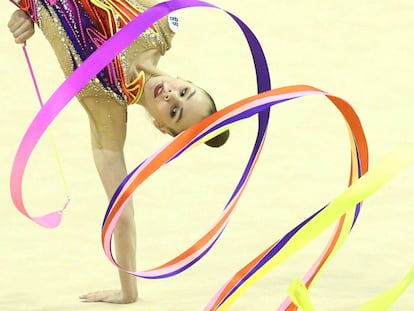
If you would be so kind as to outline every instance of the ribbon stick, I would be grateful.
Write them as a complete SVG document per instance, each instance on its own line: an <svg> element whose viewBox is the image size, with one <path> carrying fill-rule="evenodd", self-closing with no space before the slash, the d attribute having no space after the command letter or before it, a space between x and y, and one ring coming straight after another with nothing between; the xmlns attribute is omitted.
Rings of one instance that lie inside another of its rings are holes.
<svg viewBox="0 0 414 311"><path fill-rule="evenodd" d="M71 99L108 63L146 29L159 19L172 11L184 8L198 6L203 7L218 8L213 5L199 1L186 1L174 0L159 4L149 9L132 21L116 34L81 65L56 91L36 116L23 138L16 155L12 170L11 187L13 200L17 208L24 215L42 225L57 225L61 212L55 212L38 217L31 217L24 207L21 190L21 183L25 167L32 151L41 136L49 125ZM241 179L229 201L228 206L235 206L242 191L251 173L251 169L256 162L264 141L266 134L270 106L258 111L251 109L250 115L259 114L259 124L258 135L250 158ZM266 60L259 43L253 34L243 22L231 13L227 12L238 24L245 35L251 50L255 65L259 93L270 89L270 80ZM103 242L106 248L107 256L110 249L108 242L117 219L122 209L118 208L117 212L112 213L108 210L103 228ZM228 207L225 211L227 219L223 218L215 231L204 238L214 241L220 236L232 209ZM205 253L214 243L206 243L202 242L206 248L201 248L191 255L195 258L187 257L186 261L190 258L191 265L200 258L199 255ZM210 133L205 133L202 135L208 135L226 124L216 124L210 129ZM119 208L123 204L113 199L111 203L117 203ZM185 148L177 152L176 156L185 151Z"/></svg>
<svg viewBox="0 0 414 311"><path fill-rule="evenodd" d="M52 95L37 114L24 135L18 149L13 163L10 181L10 188L12 200L18 211L31 220L42 226L51 228L59 225L62 215L62 210L55 211L41 216L33 217L28 213L23 201L22 188L22 182L27 163L34 149L41 137L52 122L70 101L88 82L117 55L127 47L141 34L149 27L157 21L171 12L181 9L192 7L220 8L206 2L194 0L173 0L158 4L145 11L128 24L105 43L94 53L76 70L72 73ZM264 86L260 88L260 91L270 88L270 79L265 79L259 83ZM237 17L233 16L236 22L243 24ZM265 64L265 59L259 63L259 66ZM253 53L261 53L260 49Z"/></svg>
<svg viewBox="0 0 414 311"><path fill-rule="evenodd" d="M60 156L58 150L51 127L50 126L48 130L47 130L50 143L53 149L53 151L62 183L66 194L66 201L63 207L57 215L61 215L68 206L70 202L70 197L68 184L66 180ZM27 51L26 44L23 44L22 48L25 58L32 80L41 109L44 105L40 91L34 71ZM57 220L51 223L50 226L45 226L51 228L61 222Z"/></svg>
<svg viewBox="0 0 414 311"><path fill-rule="evenodd" d="M322 270L342 244L355 224L359 214L362 200L376 190L392 175L399 170L401 166L390 164L391 171L387 171L384 164L370 175L366 174L368 167L368 149L363 128L357 115L349 103L338 97L313 87L304 85L296 85L271 90L270 76L265 56L259 42L251 30L235 15L209 3L196 0L171 0L153 6L131 21L90 56L53 94L36 115L26 132L18 148L12 168L10 187L13 201L16 207L22 214L40 225L47 227L56 227L60 222L63 209L36 217L29 215L23 202L22 181L27 163L36 145L48 127L74 96L104 67L149 27L161 18L176 10L194 7L202 7L223 10L237 23L245 37L250 49L256 72L257 94L228 106L196 124L179 135L136 167L124 180L116 191L110 202L103 220L101 238L103 249L110 262L120 269L125 271L116 261L111 250L113 232L123 209L137 188L158 169L215 135L229 128L235 123L251 117L258 117L258 126L257 135L249 158L238 182L221 214L208 232L182 253L160 266L144 271L127 271L137 276L147 278L165 278L181 273L200 260L214 245L224 231L257 163L266 137L271 107L303 97L316 95L326 97L338 110L344 118L349 133L350 151L349 188L334 200L304 220L279 240L270 246L222 286L204 310L225 310L250 286L296 252L314 238L328 226L336 221L335 230L324 250L302 279L306 290L301 292L303 298ZM296 310L297 306L288 296L278 310ZM392 163L407 155L413 150L403 150L392 156L387 163ZM379 183L373 178L364 176L377 176Z"/></svg>

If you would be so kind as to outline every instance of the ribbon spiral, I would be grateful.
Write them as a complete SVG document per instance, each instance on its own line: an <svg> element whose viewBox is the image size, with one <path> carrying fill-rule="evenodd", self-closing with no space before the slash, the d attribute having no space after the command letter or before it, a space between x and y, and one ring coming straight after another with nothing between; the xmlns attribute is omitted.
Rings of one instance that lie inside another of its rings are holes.
<svg viewBox="0 0 414 311"><path fill-rule="evenodd" d="M109 260L120 269L124 269L115 261L111 251L112 234L125 205L139 186L157 170L165 164L174 160L186 151L225 130L234 123L258 115L258 133L248 161L242 175L221 214L208 232L181 254L162 265L146 271L126 271L140 277L153 279L170 277L184 271L201 259L214 245L225 229L241 195L258 160L265 140L271 107L299 98L317 95L327 97L343 116L348 129L350 145L350 161L349 188L335 200L304 220L279 240L270 246L227 281L206 306L204 310L226 310L245 290L266 273L294 254L313 239L328 226L336 220L336 227L330 240L321 254L302 279L304 287L309 289L319 274L342 244L357 220L362 200L375 191L404 165L413 160L413 148L406 148L388 161L405 159L397 165L384 164L376 171L365 174L368 170L368 147L360 120L350 104L338 97L313 87L304 85L291 86L275 89L271 88L269 72L265 56L259 42L251 30L237 17L231 13L223 10L237 23L244 35L250 48L255 67L258 94L232 104L203 120L182 133L165 146L150 156L132 171L119 186L110 202L103 221L101 238L104 251ZM34 217L29 214L24 206L22 192L22 180L27 163L35 146L47 128L68 103L99 71L149 27L162 17L176 10L193 7L202 7L222 10L213 4L196 0L172 0L155 5L133 20L104 44L79 67L54 93L34 118L23 138L16 154L12 169L10 185L12 198L17 209L25 216L42 226L52 228L59 225L63 211L59 210L45 215ZM293 294L295 304L288 296L277 310L296 310L301 301ZM371 175L382 177L376 180ZM387 167L392 167L386 174Z"/></svg>

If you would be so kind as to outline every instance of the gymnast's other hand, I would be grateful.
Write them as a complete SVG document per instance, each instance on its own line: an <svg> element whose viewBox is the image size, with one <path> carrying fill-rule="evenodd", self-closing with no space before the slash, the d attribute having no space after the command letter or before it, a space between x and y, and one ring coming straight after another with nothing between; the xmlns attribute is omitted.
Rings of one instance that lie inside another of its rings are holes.
<svg viewBox="0 0 414 311"><path fill-rule="evenodd" d="M8 25L10 31L15 39L15 43L22 44L26 42L26 40L33 36L34 32L35 32L34 27L33 21L31 19L26 13L21 10L16 10L11 16Z"/></svg>
<svg viewBox="0 0 414 311"><path fill-rule="evenodd" d="M101 302L119 304L126 304L133 303L136 301L136 297L130 297L132 298L124 297L122 291L118 290L104 290L102 291L98 291L89 293L82 295L79 297L82 302Z"/></svg>

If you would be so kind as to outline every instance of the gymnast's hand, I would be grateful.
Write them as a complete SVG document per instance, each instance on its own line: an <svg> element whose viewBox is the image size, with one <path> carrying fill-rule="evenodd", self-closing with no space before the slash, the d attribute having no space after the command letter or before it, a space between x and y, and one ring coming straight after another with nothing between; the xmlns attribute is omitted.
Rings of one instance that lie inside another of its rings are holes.
<svg viewBox="0 0 414 311"><path fill-rule="evenodd" d="M101 302L119 304L127 304L132 303L136 301L136 298L132 298L124 297L124 296L120 290L105 290L103 291L99 291L86 294L82 295L79 297L82 302Z"/></svg>
<svg viewBox="0 0 414 311"><path fill-rule="evenodd" d="M8 26L10 31L13 35L16 43L21 44L25 43L27 39L33 36L34 32L35 32L34 27L33 21L31 19L26 13L21 10L16 10L11 16Z"/></svg>

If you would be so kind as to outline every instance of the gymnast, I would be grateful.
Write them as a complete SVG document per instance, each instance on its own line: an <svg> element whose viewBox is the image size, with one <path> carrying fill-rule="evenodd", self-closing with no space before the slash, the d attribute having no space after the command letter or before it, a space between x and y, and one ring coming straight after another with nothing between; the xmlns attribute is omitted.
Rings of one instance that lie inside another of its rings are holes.
<svg viewBox="0 0 414 311"><path fill-rule="evenodd" d="M161 132L175 136L187 128L216 111L215 103L206 91L189 81L171 76L157 68L159 60L171 46L171 42L178 25L178 19L171 13L160 20L149 28L90 81L76 97L88 114L89 119L92 151L95 164L106 193L109 199L127 174L123 150L127 132L127 106L134 104L142 105L153 118L153 123ZM35 32L34 23L40 28L53 49L65 76L69 76L89 56L114 34L146 9L158 3L153 0L18 0L13 2L19 7L11 16L8 26L17 44L24 44ZM118 263L127 270L136 272L136 236L133 203L129 202L125 208L114 231L115 250ZM89 293L79 296L82 302L102 302L124 304L136 302L138 295L136 277L119 270L120 290L107 290ZM205 143L212 147L220 147L228 140L229 132L225 131Z"/></svg>

